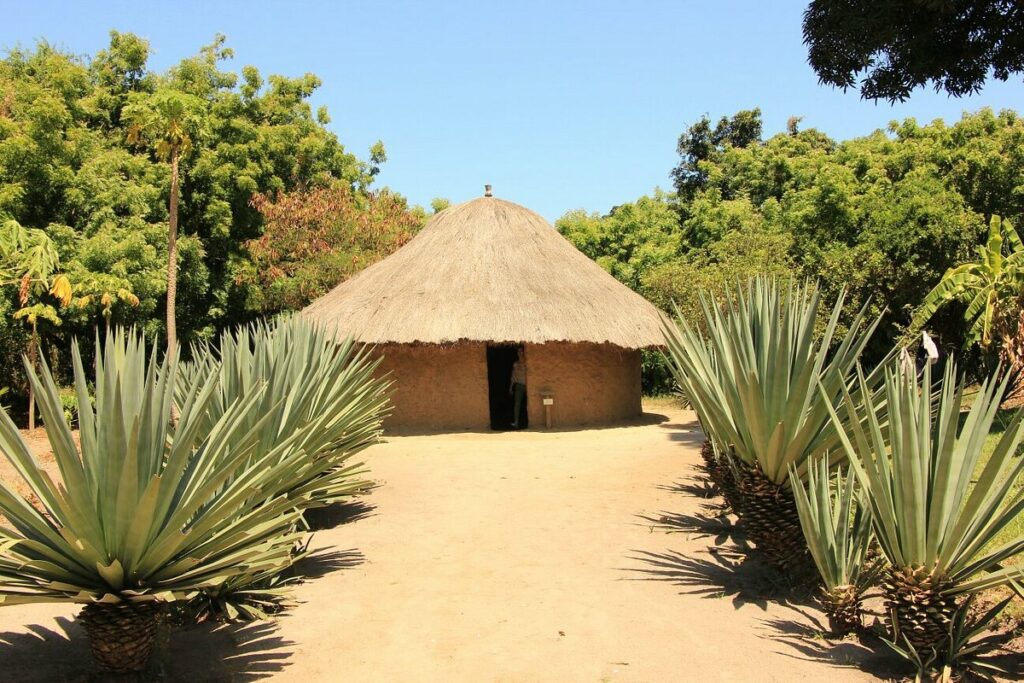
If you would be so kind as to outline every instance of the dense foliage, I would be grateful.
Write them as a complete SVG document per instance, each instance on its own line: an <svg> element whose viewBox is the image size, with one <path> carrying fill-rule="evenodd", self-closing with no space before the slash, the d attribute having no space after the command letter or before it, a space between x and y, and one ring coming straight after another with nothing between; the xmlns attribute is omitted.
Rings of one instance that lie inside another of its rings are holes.
<svg viewBox="0 0 1024 683"><path fill-rule="evenodd" d="M43 230L55 245L75 298L61 313L62 325L39 326L45 354L68 348L71 335L91 340L93 327L104 322L138 325L148 333L163 334L166 325L161 318L167 286L168 217L171 177L171 141L188 139L179 149L181 172L177 307L178 333L184 342L211 337L218 330L288 303L268 304L256 258L248 245L263 236L266 217L255 197L326 189L358 198L358 210L386 154L378 142L365 162L348 152L327 126L329 118L324 107L314 112L309 100L321 81L312 73L295 78L273 75L266 78L253 66L243 66L240 75L224 67L233 54L222 37L160 74L148 68L149 44L135 35L112 32L109 46L88 59L68 54L42 41L32 49L12 49L0 63L0 222L13 221L24 228ZM16 285L0 288L0 342L6 348L27 348L28 327L11 316L20 307ZM0 358L0 386L27 387L14 353ZM388 216L411 228L423 214L408 214L403 198L389 194ZM57 362L54 369L66 377L69 363ZM56 307L57 301L43 293L40 303ZM160 129L160 115L165 119L178 127Z"/></svg>
<svg viewBox="0 0 1024 683"><path fill-rule="evenodd" d="M251 202L265 219L263 235L246 243L251 262L240 267L236 282L257 285L247 287L247 308L268 312L298 309L348 277L399 248L412 237L422 224L423 214L409 211L403 198L387 190L369 193L357 193L344 186L333 186L270 196L257 194Z"/></svg>
<svg viewBox="0 0 1024 683"><path fill-rule="evenodd" d="M659 193L614 208L606 215L569 212L555 225L571 241L624 282L667 310L674 300L688 320L699 325L698 288L720 296L728 286L755 274L795 275L820 281L824 294L832 298L845 287L848 303L840 329L866 304L870 316L885 314L867 352L868 361L877 360L911 331L912 316L927 292L947 270L969 259L986 234L988 219L996 213L1018 223L1024 208L1024 120L1011 110L997 113L984 109L950 125L938 120L923 126L910 118L863 137L838 143L815 129L800 130L798 119L790 120L787 131L762 140L759 111L743 111L712 126L706 117L689 128L679 139L680 163L673 173L676 194ZM968 338L961 311L952 306L939 312L928 323L930 331L946 349L960 348Z"/></svg>
<svg viewBox="0 0 1024 683"><path fill-rule="evenodd" d="M1024 7L1016 0L892 0L882 3L872 0L813 0L804 14L803 35L809 50L809 61L823 83L846 88L859 86L862 97L872 99L905 100L914 89L931 83L937 88L957 97L980 91L989 75L1006 82L1011 74L1024 72Z"/></svg>

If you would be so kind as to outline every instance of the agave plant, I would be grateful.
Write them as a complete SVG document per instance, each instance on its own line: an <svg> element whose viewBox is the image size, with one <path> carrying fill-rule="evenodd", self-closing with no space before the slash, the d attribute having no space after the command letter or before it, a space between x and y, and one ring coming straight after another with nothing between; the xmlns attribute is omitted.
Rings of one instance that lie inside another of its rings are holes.
<svg viewBox="0 0 1024 683"><path fill-rule="evenodd" d="M382 421L388 412L390 380L373 377L380 360L373 360L365 349L358 349L351 339L339 343L334 332L297 317L282 317L270 322L261 321L222 333L215 347L204 343L193 348L193 361L184 364L178 376L176 395L179 402L186 400L192 387L212 382L216 387L204 419L204 429L213 426L234 403L256 395L257 407L245 425L267 451L288 440L289 447L277 450L277 458L288 459L293 449L307 453L307 468L291 472L291 477L273 482L276 492L302 497L303 509L342 501L369 488L363 465L352 461L353 456L380 439ZM302 433L302 439L291 439L297 431Z"/></svg>
<svg viewBox="0 0 1024 683"><path fill-rule="evenodd" d="M735 473L735 465L732 461L728 451L720 448L713 443L711 439L706 439L702 446L701 452L704 463L704 468L709 478L723 498L728 509L737 514L740 512L741 498Z"/></svg>
<svg viewBox="0 0 1024 683"><path fill-rule="evenodd" d="M863 308L853 319L844 338L832 349L844 297L839 296L822 334L815 333L820 296L817 286L780 285L774 280L756 278L734 296L728 295L722 311L709 297L701 296L707 337L681 317L664 329L675 378L692 404L705 431L739 463L737 484L742 498L740 516L752 541L771 565L786 571L805 563L806 549L793 496L788 484L791 470L803 478L807 460L838 447L839 441L829 413L829 401L839 401L853 377L857 360L879 321L867 322Z"/></svg>
<svg viewBox="0 0 1024 683"><path fill-rule="evenodd" d="M958 607L966 595L1024 578L1024 568L1003 565L1006 560L1024 551L1024 536L994 548L990 547L997 535L1024 510L1024 488L1013 490L1024 469L1024 458L1013 456L1022 436L1022 411L1014 415L987 462L981 463L982 447L999 410L999 400L1007 381L986 380L962 422L964 385L955 381L955 368L949 363L937 392L931 392L931 368L926 366L922 378L890 368L885 371L884 386L888 424L883 424L872 412L874 397L865 398L868 410L865 423L839 417L858 408L848 394L839 411L832 411L842 444L871 504L875 534L889 565L882 582L891 632L898 643L915 651L922 661L947 661L951 630Z"/></svg>
<svg viewBox="0 0 1024 683"><path fill-rule="evenodd" d="M868 549L873 537L870 508L863 490L858 486L853 469L831 468L827 455L811 463L807 469L806 488L794 471L790 478L801 525L809 550L823 582L823 601L831 629L834 633L843 634L858 630L863 626L861 602L864 592L872 585L881 567L878 561L868 562Z"/></svg>
<svg viewBox="0 0 1024 683"><path fill-rule="evenodd" d="M339 342L332 331L312 324L299 317L281 318L271 322L261 322L222 333L215 347L203 343L193 348L193 361L184 364L177 381L177 401L186 401L192 387L211 383L217 387L202 419L203 429L211 428L234 403L255 397L257 408L245 423L245 429L279 460L297 460L300 465L264 485L277 494L292 498L300 512L342 501L371 488L364 466L352 457L378 440L388 408L390 380L373 377L378 363L350 340ZM203 590L189 610L201 616L208 613L227 618L262 618L286 597L287 582L276 578L282 568L267 573L240 575L214 588ZM297 550L291 561L301 557Z"/></svg>
<svg viewBox="0 0 1024 683"><path fill-rule="evenodd" d="M230 404L213 423L207 421L208 409L217 392L216 382L192 386L179 400L180 418L170 426L176 372L173 359L158 363L154 352L147 357L142 338L119 331L110 334L95 361L95 402L91 401L85 372L76 342L72 348L75 387L79 400L80 446L63 418L59 392L44 362L38 377L26 363L27 374L36 391L61 479L57 483L40 467L6 412L0 413L0 448L38 499L38 508L0 483L0 512L9 520L10 528L0 528L0 605L53 601L85 604L81 614L97 665L111 671L140 670L148 656L161 608L167 602L185 599L241 576L257 576L286 566L299 537L300 501L308 492L284 495L272 484L308 472L308 460L300 445L307 436L299 432L268 449L259 438L261 390Z"/></svg>

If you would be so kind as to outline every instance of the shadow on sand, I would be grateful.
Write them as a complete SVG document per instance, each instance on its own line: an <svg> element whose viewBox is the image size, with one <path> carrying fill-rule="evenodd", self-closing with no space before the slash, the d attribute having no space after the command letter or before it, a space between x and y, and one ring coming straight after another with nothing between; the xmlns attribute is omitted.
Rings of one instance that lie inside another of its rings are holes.
<svg viewBox="0 0 1024 683"><path fill-rule="evenodd" d="M280 674L288 665L295 644L278 635L278 625L274 620L243 623L193 623L172 628L168 651L154 657L150 667L163 672L143 674L140 680L182 681L254 681ZM78 620L58 616L51 627L33 623L23 631L0 633L0 680L30 683L60 681L75 683L100 680L92 670L87 636ZM316 579L332 572L357 566L365 561L363 553L355 548L342 550L322 549L312 552L291 566L285 574L304 580ZM353 521L369 515L374 507L358 502L333 511L338 519Z"/></svg>
<svg viewBox="0 0 1024 683"><path fill-rule="evenodd" d="M218 624L206 623L175 630L172 636L164 675L160 678L165 681L252 681L278 674L288 666L293 644L277 635L277 624L268 621L239 624ZM66 617L57 617L53 629L36 623L28 627L29 631L0 633L0 661L3 671L3 680L21 683L49 683L54 681L83 682L97 680L92 670L87 638L80 624Z"/></svg>
<svg viewBox="0 0 1024 683"><path fill-rule="evenodd" d="M792 618L765 617L760 637L786 645L780 655L857 669L887 679L900 678L906 673L901 662L878 637L867 631L856 638L829 639L827 625L816 606L816 588L812 581L782 577L762 562L731 515L725 514L715 488L707 479L702 466L694 465L690 477L658 487L691 499L697 498L706 514L691 514L660 511L656 514L640 514L638 523L649 527L652 532L680 532L711 540L706 550L687 555L677 551L632 550L628 556L634 565L626 569L634 580L661 581L682 588L681 593L709 598L730 598L735 610L751 604L767 612L771 602L773 615L781 608L792 612ZM674 440L698 443L704 438L697 432L699 438L691 441L689 432ZM828 677L827 669L822 671L822 680ZM665 424L666 429L681 427Z"/></svg>
<svg viewBox="0 0 1024 683"><path fill-rule="evenodd" d="M684 423L670 423L666 421L661 422L658 426L663 429L669 430L668 438L672 441L692 445L699 445L703 443L705 439L704 434L697 420L692 420Z"/></svg>
<svg viewBox="0 0 1024 683"><path fill-rule="evenodd" d="M664 581L685 589L682 593L698 595L707 598L730 598L736 610L747 605L754 605L766 611L769 601L783 603L793 598L793 587L781 580L757 559L741 549L722 549L715 547L708 549L709 558L691 557L671 550L660 553L635 549L628 558L643 565L629 569L638 580Z"/></svg>
<svg viewBox="0 0 1024 683"><path fill-rule="evenodd" d="M597 431L628 427L636 427L654 425L661 425L671 419L666 415L654 412L645 412L632 419L590 424L562 425L556 425L549 429L544 427L543 420L537 420L531 419L528 429L512 430L501 430L470 428L458 429L427 430L420 428L404 428L388 427L384 437L384 441L391 437L422 436L449 434L469 434L492 435L498 437L519 433L530 434L567 433L583 431Z"/></svg>
<svg viewBox="0 0 1024 683"><path fill-rule="evenodd" d="M304 512L304 517L310 531L321 531L364 519L373 515L376 507L362 499L355 499L348 502L340 503L318 508L313 508Z"/></svg>
<svg viewBox="0 0 1024 683"><path fill-rule="evenodd" d="M908 673L907 669L882 640L868 629L858 635L841 638L832 638L827 635L828 629L817 611L807 609L805 605L787 604L786 607L796 613L797 617L790 619L781 618L761 620L768 630L762 637L786 645L792 652L781 652L782 656L809 661L817 661L839 667L854 668L885 680L900 680Z"/></svg>
<svg viewBox="0 0 1024 683"><path fill-rule="evenodd" d="M330 550L324 549L313 552L299 560L289 568L290 575L304 579L316 579L334 571L351 568L362 564L365 560L365 555L356 548L344 550Z"/></svg>

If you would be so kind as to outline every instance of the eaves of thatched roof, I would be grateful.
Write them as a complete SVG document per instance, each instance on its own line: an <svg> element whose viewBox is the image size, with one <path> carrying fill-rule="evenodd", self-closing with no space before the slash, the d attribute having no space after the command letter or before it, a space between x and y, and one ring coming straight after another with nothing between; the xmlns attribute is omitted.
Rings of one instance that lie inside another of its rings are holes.
<svg viewBox="0 0 1024 683"><path fill-rule="evenodd" d="M643 348L663 345L659 310L620 282L571 245L543 217L517 204L487 196L448 208L434 216L416 237L390 256L350 278L308 306L302 313L311 319L338 329L338 333L370 344L448 344L464 341L514 342L524 343L571 342L607 343L626 348Z"/></svg>

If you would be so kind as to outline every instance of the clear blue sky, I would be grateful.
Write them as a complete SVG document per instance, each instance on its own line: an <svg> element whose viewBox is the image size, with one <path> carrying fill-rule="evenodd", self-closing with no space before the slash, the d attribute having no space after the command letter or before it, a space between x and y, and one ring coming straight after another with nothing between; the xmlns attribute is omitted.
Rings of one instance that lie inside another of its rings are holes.
<svg viewBox="0 0 1024 683"><path fill-rule="evenodd" d="M783 129L789 116L804 116L803 127L816 127L839 139L865 134L896 118L953 119L984 106L1024 110L1023 80L991 83L980 95L959 100L920 90L905 105L863 102L858 95L822 87L807 64L799 26L805 1L739 2L423 2L114 1L70 2L0 0L0 46L30 45L39 37L79 54L91 54L105 45L109 29L135 32L151 41L153 68L162 69L192 53L220 32L235 50L234 70L251 63L266 73L296 75L312 71L324 81L313 102L330 108L332 127L345 145L364 159L372 142L383 139L390 157L379 180L424 206L436 195L460 201L480 195L485 182L495 185L495 194L530 207L552 220L571 208L602 211L661 186L668 188L678 134L705 113L714 118L759 105L768 135Z"/></svg>

